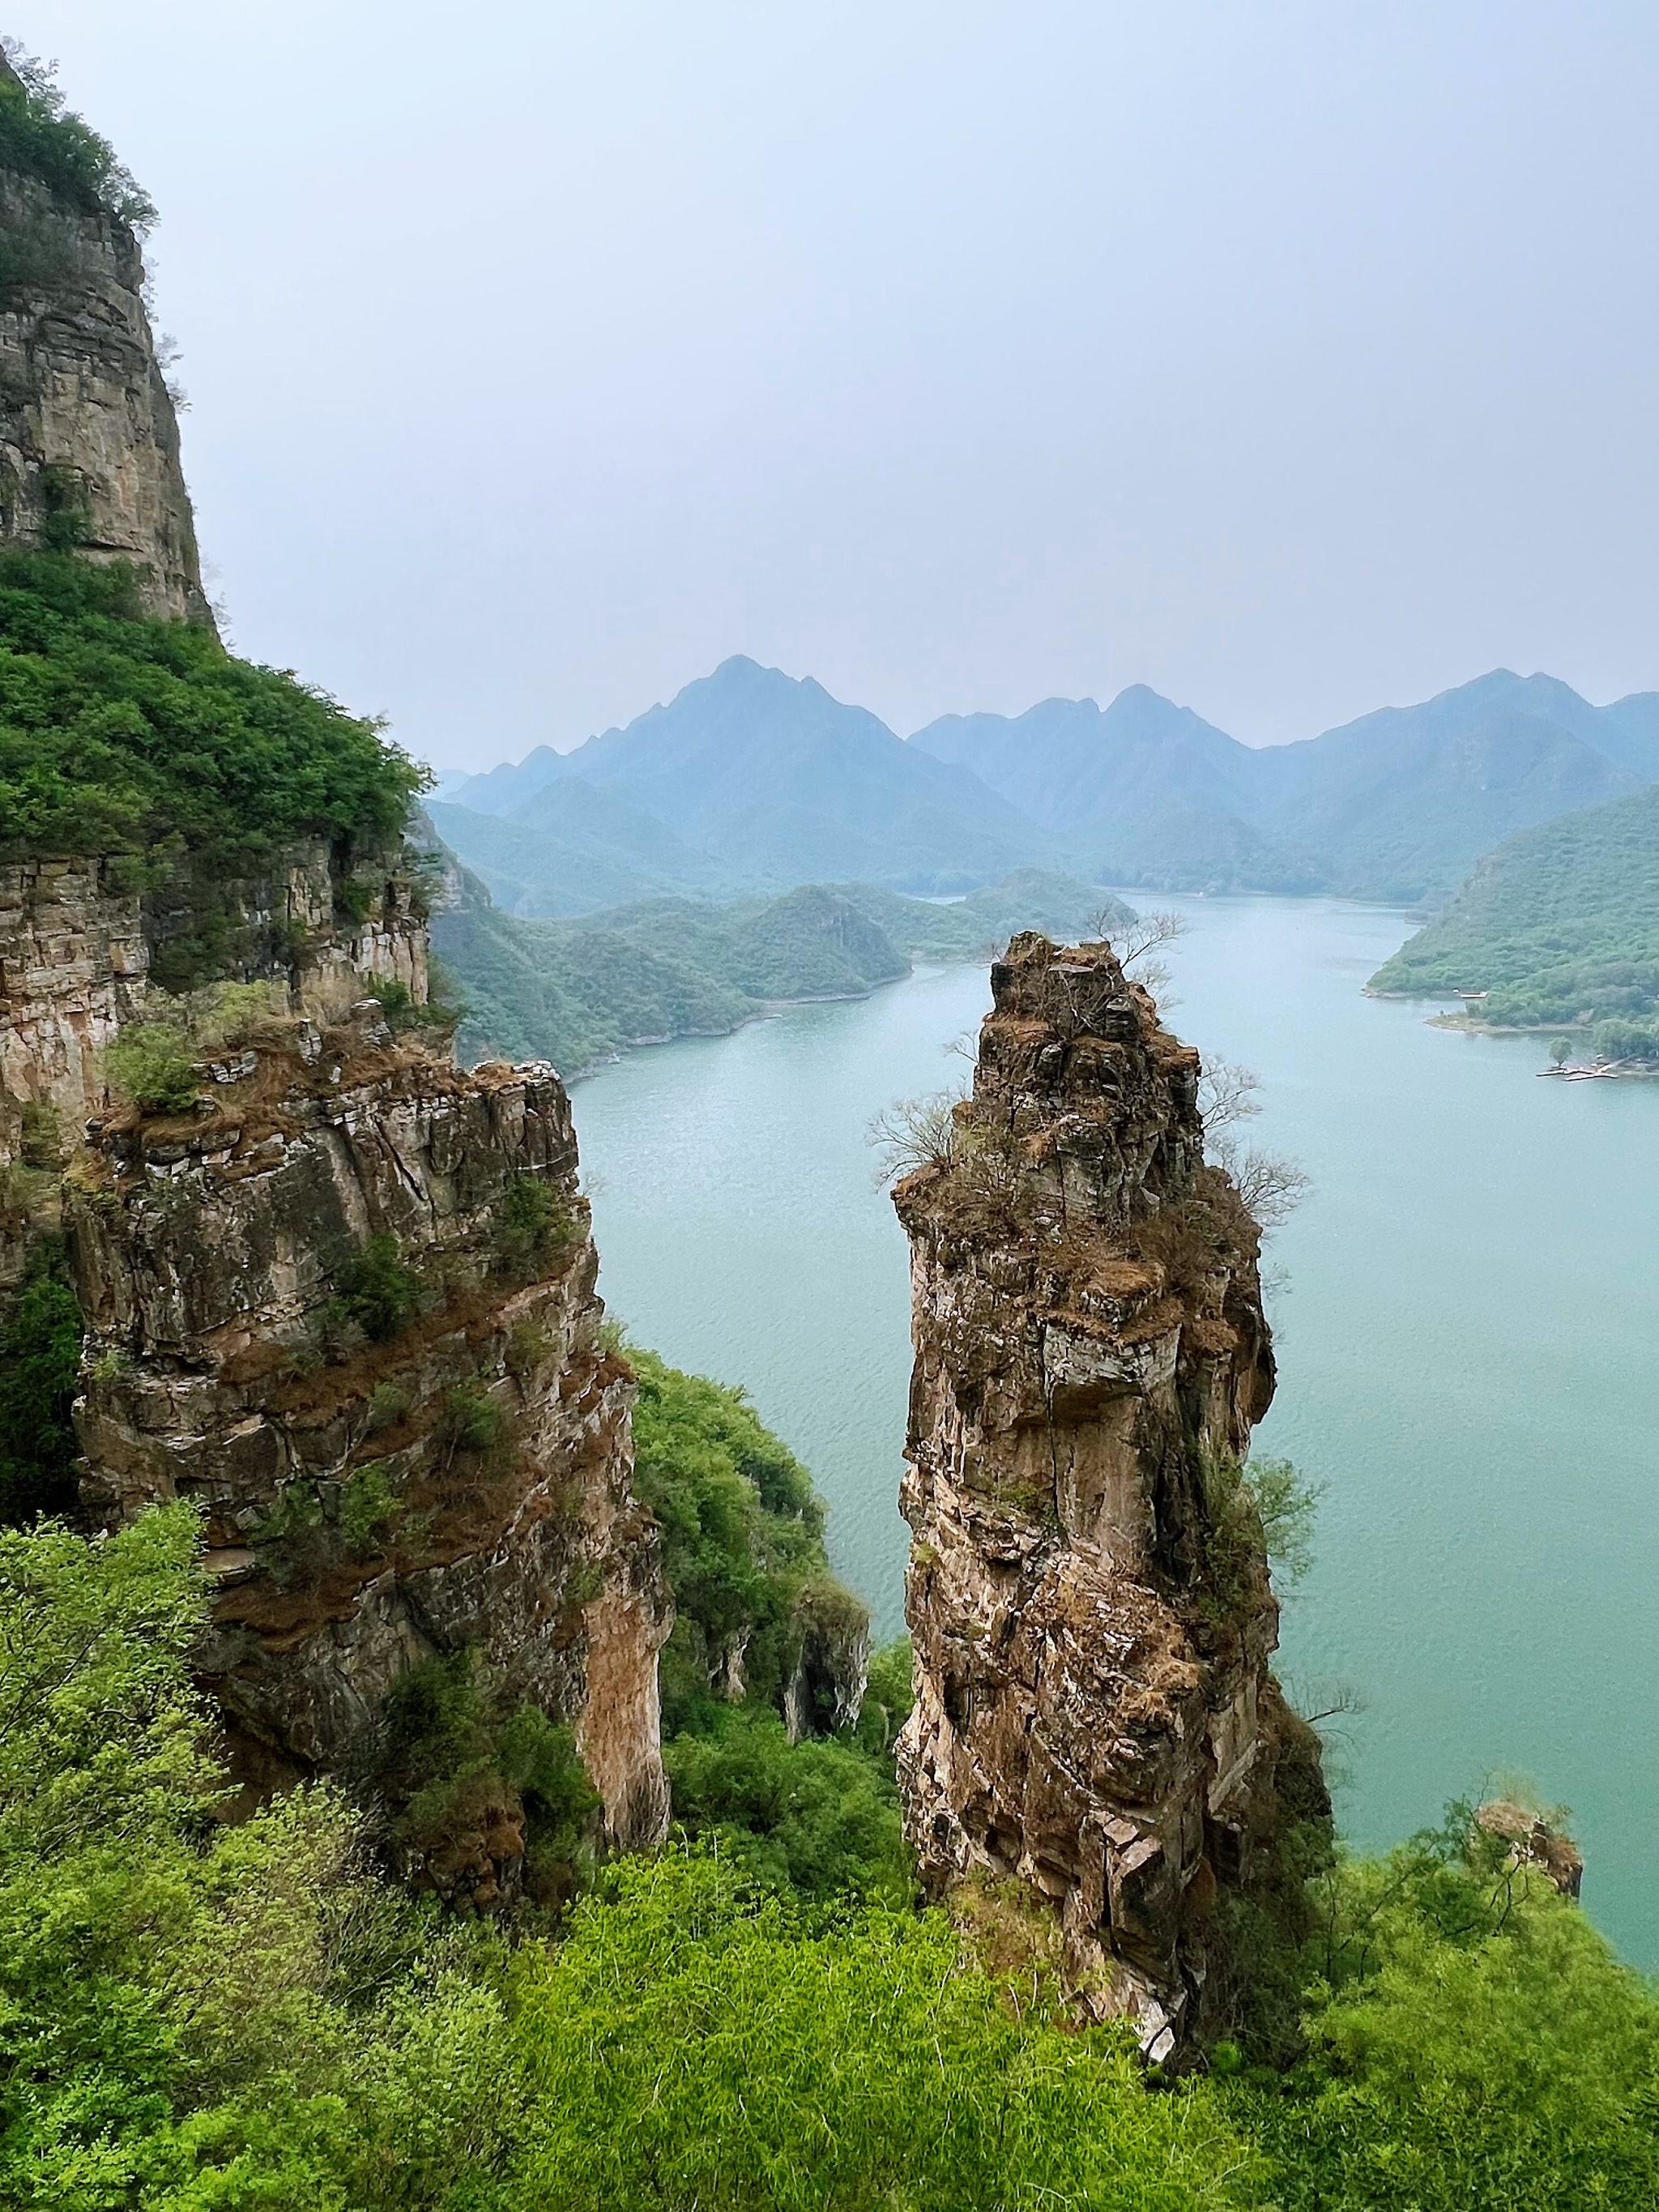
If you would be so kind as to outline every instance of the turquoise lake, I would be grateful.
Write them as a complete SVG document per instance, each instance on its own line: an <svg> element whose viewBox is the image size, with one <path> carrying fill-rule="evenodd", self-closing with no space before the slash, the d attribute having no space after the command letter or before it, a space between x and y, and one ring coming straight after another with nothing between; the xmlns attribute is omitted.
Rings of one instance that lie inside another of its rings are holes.
<svg viewBox="0 0 1659 2212"><path fill-rule="evenodd" d="M1468 1037L1429 1027L1425 1007L1367 1000L1361 985L1408 932L1398 912L1318 900L1177 899L1191 930L1173 949L1166 1019L1189 1042L1257 1072L1263 1109L1248 1137L1296 1156L1312 1180L1309 1197L1267 1250L1281 1379L1258 1443L1323 1484L1314 1571L1285 1600L1279 1668L1304 1711L1352 1692L1362 1704L1330 1741L1340 1820L1356 1844L1376 1847L1438 1817L1443 1802L1518 1774L1568 1808L1586 1859L1585 1905L1634 1964L1659 1967L1659 1906L1650 1865L1659 1823L1659 1084L1537 1081L1546 1041ZM882 1635L899 1630L906 1531L895 1510L909 1366L907 1245L872 1174L866 1123L894 1097L939 1090L963 1069L947 1050L989 1004L982 969L927 969L863 1001L796 1006L732 1036L639 1052L576 1086L574 1100L610 1303L635 1338L678 1364L738 1383L810 1468L831 1507L830 1543L836 1570L872 1604Z"/></svg>

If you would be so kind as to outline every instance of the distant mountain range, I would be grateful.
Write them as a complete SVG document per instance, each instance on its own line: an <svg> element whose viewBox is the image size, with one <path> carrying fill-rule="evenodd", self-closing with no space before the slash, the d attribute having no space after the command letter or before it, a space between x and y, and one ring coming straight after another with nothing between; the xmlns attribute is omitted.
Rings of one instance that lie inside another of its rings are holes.
<svg viewBox="0 0 1659 2212"><path fill-rule="evenodd" d="M1443 899L1480 855L1516 831L1659 783L1659 693L1642 693L1599 708L1554 678L1498 671L1415 707L1387 708L1302 743L1252 749L1142 685L1111 702L1048 700L1019 716L945 716L905 741L866 709L837 702L821 686L737 657L635 720L563 755L545 747L486 774L443 777L429 809L438 832L510 913L562 918L665 895L727 899L780 893L808 883L854 880L926 896L961 892L1034 865L1150 889L1331 893L1408 902Z"/></svg>

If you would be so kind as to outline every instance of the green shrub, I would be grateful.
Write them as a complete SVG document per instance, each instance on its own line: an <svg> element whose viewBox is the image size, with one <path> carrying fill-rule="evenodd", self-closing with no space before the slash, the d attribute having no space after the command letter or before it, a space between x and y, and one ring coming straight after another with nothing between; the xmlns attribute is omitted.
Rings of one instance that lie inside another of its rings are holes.
<svg viewBox="0 0 1659 2212"><path fill-rule="evenodd" d="M432 992L426 1002L416 1001L406 985L397 980L371 985L369 994L379 1002L388 1026L395 1036L423 1030L449 1034L464 1018L464 1011L441 986L444 979L434 965Z"/></svg>
<svg viewBox="0 0 1659 2212"><path fill-rule="evenodd" d="M102 137L67 108L51 66L38 62L9 40L6 52L18 83L0 79L0 165L38 177L83 211L106 210L141 234L155 221L155 209Z"/></svg>
<svg viewBox="0 0 1659 2212"><path fill-rule="evenodd" d="M531 1273L569 1248L576 1234L576 1221L561 1191L539 1175L522 1173L511 1179L496 1209L493 1243L501 1261L509 1269L522 1274Z"/></svg>
<svg viewBox="0 0 1659 2212"><path fill-rule="evenodd" d="M418 1314L423 1295L421 1277L402 1261L398 1239L388 1232L371 1235L362 1252L349 1261L337 1275L337 1304L343 1316L375 1342L387 1342L401 1333Z"/></svg>
<svg viewBox="0 0 1659 2212"><path fill-rule="evenodd" d="M194 1105L199 1089L191 1048L182 1030L167 1022L144 1022L126 1025L105 1054L105 1068L112 1085L143 1113L176 1115L188 1111Z"/></svg>
<svg viewBox="0 0 1659 2212"><path fill-rule="evenodd" d="M224 883L257 869L296 837L383 839L398 836L423 774L369 724L291 676L236 659L204 625L150 618L141 611L131 571L94 564L69 552L0 554L0 853L5 854L140 853L189 861L194 881ZM161 980L183 981L162 963Z"/></svg>
<svg viewBox="0 0 1659 2212"><path fill-rule="evenodd" d="M914 1705L914 1655L911 1639L907 1634L876 1649L869 1663L866 1691L857 1724L857 1738L861 1747L876 1756L890 1757L892 1747Z"/></svg>
<svg viewBox="0 0 1659 2212"><path fill-rule="evenodd" d="M1370 2212L1553 2212L1659 2203L1659 2003L1542 1875L1514 1869L1502 1845L1474 1832L1468 1805L1452 1808L1443 1830L1419 1837L1382 1862L1342 1862L1320 1885L1321 1921L1305 1952L1307 2057L1285 2077L1249 2076L1234 2106L1237 2117L1275 2154L1275 2197L1286 2212L1354 2207Z"/></svg>
<svg viewBox="0 0 1659 2212"><path fill-rule="evenodd" d="M1278 1582L1291 1587L1304 1579L1311 1568L1313 1528L1323 1486L1305 1482L1289 1459L1273 1458L1249 1461L1243 1469L1243 1486L1248 1492L1265 1551Z"/></svg>
<svg viewBox="0 0 1659 2212"><path fill-rule="evenodd" d="M822 1897L843 1890L901 1901L911 1896L914 1882L890 1760L870 1758L854 1742L808 1739L791 1744L780 1717L770 1711L748 1706L718 1708L701 1717L698 1728L670 1738L664 1746L676 1817L689 1834L719 1838L721 1848L769 1882Z"/></svg>
<svg viewBox="0 0 1659 2212"><path fill-rule="evenodd" d="M515 2037L528 2100L522 2130L501 2182L501 2203L568 2212L644 2212L645 2207L720 2207L720 2212L822 2212L822 2208L903 2208L908 2212L1219 2212L1255 2201L1259 2162L1219 2117L1207 2091L1148 2094L1126 2037L1109 2032L1068 2033L1030 1999L1016 2008L999 1984L971 1969L944 1916L886 1909L826 1911L745 1883L741 1873L704 1855L621 1863L573 1908L568 1938L554 1950L520 1954L513 1982Z"/></svg>
<svg viewBox="0 0 1659 2212"><path fill-rule="evenodd" d="M384 1699L385 1746L381 1778L400 1809L396 1826L402 1840L428 1854L454 1844L493 1808L523 1820L527 1866L548 1895L568 1889L572 1874L586 1855L586 1831L600 1802L586 1776L570 1729L528 1703L512 1704L477 1651L469 1650L427 1658L405 1671Z"/></svg>
<svg viewBox="0 0 1659 2212"><path fill-rule="evenodd" d="M31 1249L25 1278L0 1334L0 1522L11 1527L27 1522L41 1513L67 1513L77 1501L78 1445L70 1419L82 1345L83 1319L65 1265L62 1237L40 1237Z"/></svg>
<svg viewBox="0 0 1659 2212"><path fill-rule="evenodd" d="M337 1523L342 1541L349 1552L359 1558L374 1556L380 1552L403 1517L403 1507L389 1480L385 1462L374 1461L360 1467L343 1486L340 1496Z"/></svg>
<svg viewBox="0 0 1659 2212"><path fill-rule="evenodd" d="M823 1540L823 1510L805 1468L760 1422L741 1393L670 1368L653 1353L629 1352L640 1381L634 1419L636 1486L663 1528L665 1570L678 1608L676 1627L662 1661L665 1729L683 1728L709 1692L708 1656L743 1639L747 1694L760 1703L779 1707L799 1650L796 1601L807 1583L829 1575Z"/></svg>
<svg viewBox="0 0 1659 2212"><path fill-rule="evenodd" d="M505 1410L483 1389L458 1387L447 1393L443 1431L452 1450L489 1457L498 1453L507 1435L510 1425Z"/></svg>

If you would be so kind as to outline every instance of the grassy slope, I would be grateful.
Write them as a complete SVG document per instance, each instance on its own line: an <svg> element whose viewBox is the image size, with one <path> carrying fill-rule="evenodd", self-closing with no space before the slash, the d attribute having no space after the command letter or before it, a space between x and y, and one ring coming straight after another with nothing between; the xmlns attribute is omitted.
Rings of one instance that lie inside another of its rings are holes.
<svg viewBox="0 0 1659 2212"><path fill-rule="evenodd" d="M1659 787L1534 828L1511 838L1482 860L1452 903L1371 978L1374 990L1395 993L1489 992L1483 1013L1498 1024L1580 1024L1610 1018L1645 1015L1659 1006Z"/></svg>

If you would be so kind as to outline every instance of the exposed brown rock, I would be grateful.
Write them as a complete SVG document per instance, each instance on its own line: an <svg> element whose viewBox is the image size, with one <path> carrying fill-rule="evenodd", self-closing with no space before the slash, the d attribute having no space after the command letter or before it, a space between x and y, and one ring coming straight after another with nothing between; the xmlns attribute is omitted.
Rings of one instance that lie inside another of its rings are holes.
<svg viewBox="0 0 1659 2212"><path fill-rule="evenodd" d="M1508 1846L1512 1863L1516 1867L1533 1866L1545 1873L1560 1893L1577 1899L1580 1893L1583 1869L1583 1856L1571 1838L1550 1820L1508 1799L1489 1801L1478 1808L1474 1817L1479 1828Z"/></svg>
<svg viewBox="0 0 1659 2212"><path fill-rule="evenodd" d="M1068 1977L1091 2010L1133 2015L1149 2054L1166 2057L1206 2016L1218 1959L1212 1915L1219 1894L1249 1885L1269 1855L1282 1814L1274 1783L1283 1746L1295 1737L1303 1796L1323 1801L1301 1728L1286 1716L1268 1667L1278 1622L1256 1522L1238 1492L1237 1468L1273 1391L1274 1370L1257 1273L1258 1233L1225 1175L1206 1164L1196 1102L1199 1057L1161 1029L1152 1002L1101 945L1064 949L1025 934L993 969L994 1006L983 1024L971 1103L958 1109L949 1157L908 1176L894 1195L912 1244L915 1362L902 1506L913 1533L906 1604L917 1658L918 1702L899 1743L907 1824L927 1881L937 1891L965 1876L1012 1877L1058 1917Z"/></svg>
<svg viewBox="0 0 1659 2212"><path fill-rule="evenodd" d="M573 1723L613 1842L653 1843L667 1821L657 1719L657 1651L669 1626L655 1525L632 1495L629 1372L601 1344L595 1265L566 1093L550 1070L492 1066L470 1074L393 1040L371 1000L342 1026L280 1024L241 1057L254 1065L190 1115L161 1121L121 1111L95 1121L71 1178L74 1270L89 1330L78 1424L88 1468L83 1492L96 1518L113 1525L159 1499L188 1496L202 1504L219 1599L200 1672L218 1692L252 1780L349 1770L372 1741L386 1692L414 1660L473 1647L514 1696ZM337 1293L370 1237L389 1234L421 1283L417 1310L380 1341L341 1312ZM514 1241L508 1201L526 1177L552 1194L551 1226L534 1252ZM349 1541L349 1488L366 1471L396 1502L386 1525Z"/></svg>
<svg viewBox="0 0 1659 2212"><path fill-rule="evenodd" d="M175 408L155 352L144 301L144 269L138 243L127 224L106 211L87 210L33 176L0 168L0 226L9 240L9 276L0 293L0 541L31 542L68 506L84 514L84 551L94 559L135 562L146 604L157 613L211 623L202 584L191 508L182 474Z"/></svg>

